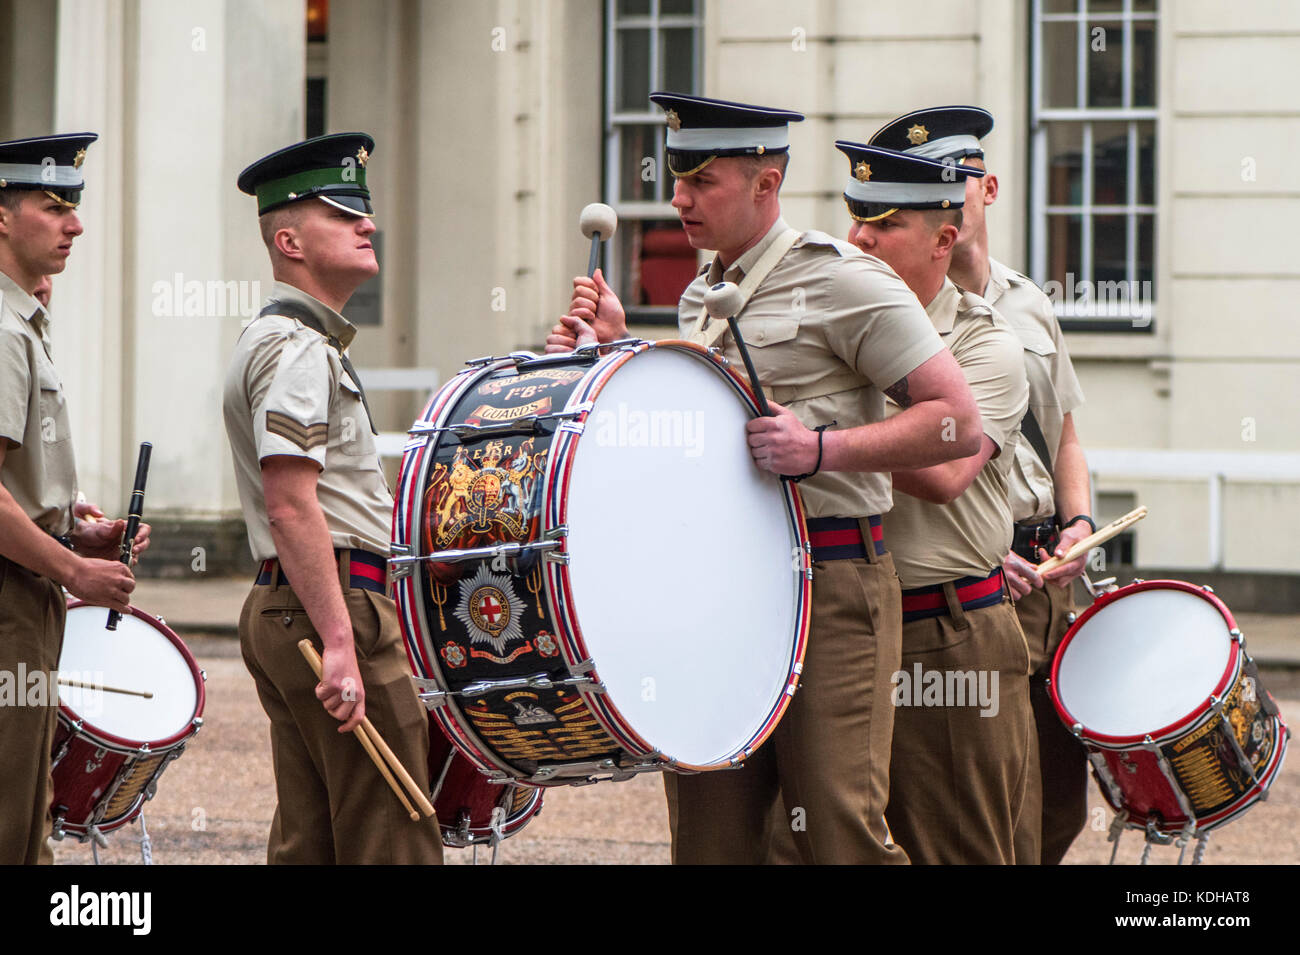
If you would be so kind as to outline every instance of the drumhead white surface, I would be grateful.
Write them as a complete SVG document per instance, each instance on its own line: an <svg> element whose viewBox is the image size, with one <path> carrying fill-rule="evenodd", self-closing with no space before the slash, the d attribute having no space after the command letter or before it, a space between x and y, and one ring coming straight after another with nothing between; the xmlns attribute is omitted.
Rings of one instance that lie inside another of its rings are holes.
<svg viewBox="0 0 1300 955"><path fill-rule="evenodd" d="M107 608L83 606L69 608L59 666L60 677L127 689L153 692L153 699L60 685L59 701L92 726L128 740L153 743L175 735L188 726L197 709L198 687L183 655L160 630L134 615L124 614L115 631L106 630Z"/></svg>
<svg viewBox="0 0 1300 955"><path fill-rule="evenodd" d="M1087 730L1111 736L1142 736L1169 725L1201 709L1225 673L1232 648L1228 624L1214 604L1189 592L1172 589L1147 589L1119 597L1089 618L1072 638L1061 659L1058 676L1058 693L1063 704Z"/></svg>
<svg viewBox="0 0 1300 955"><path fill-rule="evenodd" d="M789 527L780 481L752 464L745 437L746 408L721 373L680 351L656 349L635 356L615 373L597 399L575 453L568 499L570 571L576 614L599 675L612 702L642 737L670 758L697 765L715 763L735 754L759 729L785 687L796 631L797 580L791 554L797 540ZM658 420L659 447L650 445Z"/></svg>

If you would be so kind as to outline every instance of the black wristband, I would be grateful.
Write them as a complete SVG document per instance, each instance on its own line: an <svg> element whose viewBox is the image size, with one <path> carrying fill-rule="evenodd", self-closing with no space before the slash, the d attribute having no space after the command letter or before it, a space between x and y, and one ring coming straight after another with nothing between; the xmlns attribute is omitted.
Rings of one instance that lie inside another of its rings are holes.
<svg viewBox="0 0 1300 955"><path fill-rule="evenodd" d="M836 425L837 421L833 420L827 424L816 426L813 430L817 432L818 436L818 454L816 463L812 471L801 475L788 477L792 482L798 483L814 475L819 472L822 460L823 452L823 438L825 430Z"/></svg>
<svg viewBox="0 0 1300 955"><path fill-rule="evenodd" d="M1080 514L1063 523L1060 528L1064 530L1073 524L1081 520L1086 522L1090 527L1092 533L1096 533L1097 529L1095 522L1091 517L1085 514Z"/></svg>

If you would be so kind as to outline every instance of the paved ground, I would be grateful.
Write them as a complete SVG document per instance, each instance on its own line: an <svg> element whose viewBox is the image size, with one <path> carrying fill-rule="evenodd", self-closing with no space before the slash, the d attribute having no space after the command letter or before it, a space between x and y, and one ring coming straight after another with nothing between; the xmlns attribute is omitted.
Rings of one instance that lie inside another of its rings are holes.
<svg viewBox="0 0 1300 955"><path fill-rule="evenodd" d="M234 641L222 633L221 620L233 625L248 584L242 581L205 582L202 586L145 580L136 595L139 606L164 617L188 642L208 674L205 724L184 755L167 769L145 816L157 863L263 863L266 837L274 802L267 723ZM661 781L654 775L627 782L547 790L543 811L528 827L502 845L501 863L668 863L668 836ZM1269 800L1211 836L1206 863L1300 863L1300 757L1293 754L1273 787ZM1272 665L1263 678L1294 725L1300 718L1300 619L1243 614L1240 622L1254 654ZM1067 863L1105 863L1111 854L1106 832L1111 816L1094 787L1091 796L1091 827L1076 841ZM128 864L140 862L137 824L133 824L112 835L101 861ZM90 847L66 841L55 850L60 864L89 864ZM1136 863L1143 849L1140 835L1129 831L1121 840L1118 862ZM1152 864L1175 864L1179 852L1171 846L1153 849ZM447 850L449 863L470 863L471 850Z"/></svg>

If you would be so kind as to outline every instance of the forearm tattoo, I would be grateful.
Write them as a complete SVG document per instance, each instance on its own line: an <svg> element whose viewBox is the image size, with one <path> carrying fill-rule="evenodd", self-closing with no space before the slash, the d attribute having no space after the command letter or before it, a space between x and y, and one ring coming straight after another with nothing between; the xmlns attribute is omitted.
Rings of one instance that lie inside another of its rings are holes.
<svg viewBox="0 0 1300 955"><path fill-rule="evenodd" d="M912 400L908 392L908 378L905 376L895 383L895 384L884 390L884 394L896 403L901 408L906 409L912 405Z"/></svg>

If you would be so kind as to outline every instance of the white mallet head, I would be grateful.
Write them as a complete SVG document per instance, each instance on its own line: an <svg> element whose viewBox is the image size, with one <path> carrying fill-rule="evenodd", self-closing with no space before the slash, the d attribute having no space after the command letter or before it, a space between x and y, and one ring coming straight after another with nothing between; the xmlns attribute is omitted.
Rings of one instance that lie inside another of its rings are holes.
<svg viewBox="0 0 1300 955"><path fill-rule="evenodd" d="M735 316L743 305L743 299L739 288L734 282L722 282L712 286L704 295L704 305L711 318L724 321Z"/></svg>
<svg viewBox="0 0 1300 955"><path fill-rule="evenodd" d="M583 208L580 215L580 228L584 236L590 239L597 237L601 240L607 240L611 238L617 228L617 213L609 206L602 203L591 203Z"/></svg>

